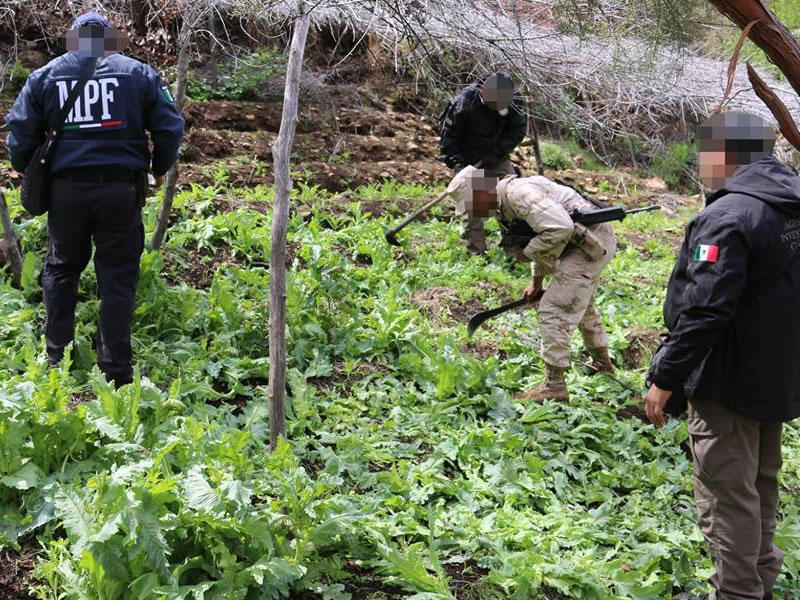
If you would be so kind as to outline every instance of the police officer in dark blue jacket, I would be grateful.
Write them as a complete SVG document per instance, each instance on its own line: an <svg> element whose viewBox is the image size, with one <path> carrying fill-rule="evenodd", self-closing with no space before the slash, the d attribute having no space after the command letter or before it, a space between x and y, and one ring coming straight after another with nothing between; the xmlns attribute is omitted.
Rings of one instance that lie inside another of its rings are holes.
<svg viewBox="0 0 800 600"><path fill-rule="evenodd" d="M10 133L6 140L13 168L24 171L35 149L44 141L46 128L52 127L71 89L96 58L96 67L66 120L51 163L52 182L48 219L49 245L41 280L47 316L45 327L47 351L52 365L58 362L73 337L79 277L92 255L92 239L95 247L94 261L101 303L97 342L98 363L103 373L118 386L132 381L132 355L130 331L144 240L141 210L146 196L148 171L155 176L157 187L176 159L183 134L184 121L176 107L166 85L151 67L116 52L123 34L111 28L108 20L97 13L87 13L77 18L68 37L69 51L32 73L6 119ZM146 130L154 148L151 157Z"/></svg>

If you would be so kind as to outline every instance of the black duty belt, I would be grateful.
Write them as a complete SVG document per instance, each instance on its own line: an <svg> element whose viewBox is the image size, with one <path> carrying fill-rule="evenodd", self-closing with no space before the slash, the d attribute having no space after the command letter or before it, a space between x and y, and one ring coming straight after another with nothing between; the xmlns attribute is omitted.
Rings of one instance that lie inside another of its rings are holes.
<svg viewBox="0 0 800 600"><path fill-rule="evenodd" d="M83 167L61 170L53 174L53 177L75 182L109 183L116 182L135 182L137 172L129 169L99 165L101 166Z"/></svg>

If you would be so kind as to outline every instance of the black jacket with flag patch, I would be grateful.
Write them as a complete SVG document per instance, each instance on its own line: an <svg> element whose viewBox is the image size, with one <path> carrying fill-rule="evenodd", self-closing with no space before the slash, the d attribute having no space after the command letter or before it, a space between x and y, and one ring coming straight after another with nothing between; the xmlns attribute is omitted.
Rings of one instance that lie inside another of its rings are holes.
<svg viewBox="0 0 800 600"><path fill-rule="evenodd" d="M714 401L741 415L761 421L784 422L800 416L800 180L774 157L767 157L754 164L740 167L724 188L709 196L707 206L686 228L685 238L670 280L664 307L664 320L671 334L662 358L654 367L653 382L662 389L673 390L683 386L687 396L695 401Z"/></svg>

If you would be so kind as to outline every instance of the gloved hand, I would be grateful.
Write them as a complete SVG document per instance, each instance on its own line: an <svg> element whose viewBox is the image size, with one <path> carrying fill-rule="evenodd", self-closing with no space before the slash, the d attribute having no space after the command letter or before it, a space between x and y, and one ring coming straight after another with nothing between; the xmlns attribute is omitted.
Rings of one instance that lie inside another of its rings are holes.
<svg viewBox="0 0 800 600"><path fill-rule="evenodd" d="M464 157L460 155L451 156L445 157L445 163L449 168L453 169L457 172L463 169L468 164Z"/></svg>

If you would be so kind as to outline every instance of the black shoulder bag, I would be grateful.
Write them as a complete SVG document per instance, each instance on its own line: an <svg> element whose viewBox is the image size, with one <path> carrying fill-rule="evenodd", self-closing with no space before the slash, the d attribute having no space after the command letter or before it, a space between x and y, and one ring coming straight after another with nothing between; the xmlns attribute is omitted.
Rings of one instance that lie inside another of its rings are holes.
<svg viewBox="0 0 800 600"><path fill-rule="evenodd" d="M69 94L53 127L47 129L45 141L34 152L25 170L21 194L22 204L29 213L36 216L46 213L49 207L51 178L50 173L50 165L55 147L61 133L62 128L77 99L82 92L88 80L95 72L96 59L91 62L90 67L82 75Z"/></svg>

